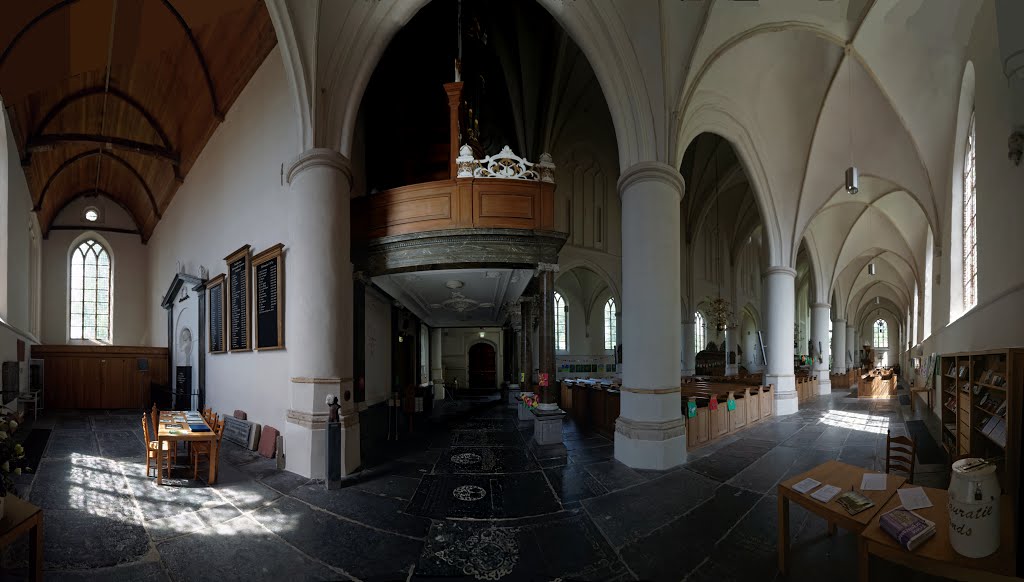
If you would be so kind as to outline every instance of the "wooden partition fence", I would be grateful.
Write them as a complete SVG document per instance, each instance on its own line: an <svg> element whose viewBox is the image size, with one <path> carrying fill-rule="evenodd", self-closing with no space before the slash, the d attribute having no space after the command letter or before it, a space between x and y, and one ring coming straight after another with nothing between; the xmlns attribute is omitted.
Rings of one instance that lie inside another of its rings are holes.
<svg viewBox="0 0 1024 582"><path fill-rule="evenodd" d="M164 348L117 346L39 345L32 348L32 357L44 360L44 391L45 407L55 409L111 409L126 408L143 409L151 404L150 387L153 382L168 383L168 350Z"/></svg>

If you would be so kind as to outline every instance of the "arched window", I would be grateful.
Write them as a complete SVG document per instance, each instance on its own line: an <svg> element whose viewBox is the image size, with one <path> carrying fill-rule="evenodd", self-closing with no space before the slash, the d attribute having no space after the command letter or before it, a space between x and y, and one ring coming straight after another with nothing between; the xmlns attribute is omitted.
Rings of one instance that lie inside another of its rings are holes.
<svg viewBox="0 0 1024 582"><path fill-rule="evenodd" d="M71 255L69 289L70 304L69 315L69 339L88 339L106 342L110 341L111 304L110 299L111 261L107 251L97 240L87 239L79 244Z"/></svg>
<svg viewBox="0 0 1024 582"><path fill-rule="evenodd" d="M972 112L964 158L963 181L963 241L962 245L963 253L963 306L965 311L974 307L977 303L977 248L976 219L976 160L975 118Z"/></svg>
<svg viewBox="0 0 1024 582"><path fill-rule="evenodd" d="M567 304L558 292L554 292L554 299L555 337L555 350L567 351L567 316L568 308Z"/></svg>
<svg viewBox="0 0 1024 582"><path fill-rule="evenodd" d="M695 324L694 328L695 330L694 334L695 342L695 353L698 353L704 349L707 341L706 324L704 317L699 312L695 312L694 317Z"/></svg>
<svg viewBox="0 0 1024 582"><path fill-rule="evenodd" d="M604 307L604 346L606 350L614 350L616 346L617 336L616 321L615 317L616 313L615 304L613 299L609 298Z"/></svg>
<svg viewBox="0 0 1024 582"><path fill-rule="evenodd" d="M875 348L884 349L888 349L888 327L886 322L882 318L875 321L873 328L873 344Z"/></svg>

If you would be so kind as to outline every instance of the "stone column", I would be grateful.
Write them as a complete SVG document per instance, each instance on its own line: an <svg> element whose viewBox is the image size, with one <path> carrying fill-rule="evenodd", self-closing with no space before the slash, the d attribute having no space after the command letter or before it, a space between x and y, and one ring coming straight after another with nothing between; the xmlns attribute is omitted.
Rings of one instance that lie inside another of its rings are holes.
<svg viewBox="0 0 1024 582"><path fill-rule="evenodd" d="M430 336L430 366L431 370L430 377L434 387L434 397L436 401L444 398L444 384L442 354L442 328L432 328Z"/></svg>
<svg viewBox="0 0 1024 582"><path fill-rule="evenodd" d="M532 343L533 299L525 297L521 299L522 332L520 369L523 379L521 383L521 389L527 392L531 391L533 386L532 377L533 364Z"/></svg>
<svg viewBox="0 0 1024 582"><path fill-rule="evenodd" d="M826 303L814 303L811 307L811 341L814 348L811 355L814 359L812 368L818 380L818 393L826 395L831 393L831 387L828 368L829 364L829 348L828 329L830 314L830 305Z"/></svg>
<svg viewBox="0 0 1024 582"><path fill-rule="evenodd" d="M558 268L557 264L539 263L538 268L539 294L538 299L538 346L539 374L547 374L548 386L539 388L541 403L540 408L547 409L558 409L555 376L555 326L554 285L555 273Z"/></svg>
<svg viewBox="0 0 1024 582"><path fill-rule="evenodd" d="M297 292L286 293L286 312L288 320L289 404L283 442L287 470L312 478L325 478L326 429L329 412L325 397L332 394L340 397L342 434L341 465L343 475L351 473L360 466L359 419L354 400L352 374L353 282L350 258L350 205L351 173L349 160L336 151L318 147L303 153L290 164L286 174L289 185L289 242L287 246L288 276Z"/></svg>
<svg viewBox="0 0 1024 582"><path fill-rule="evenodd" d="M696 349L695 344L695 322L692 313L684 314L682 326L682 365L681 376L687 377L696 375L695 364Z"/></svg>
<svg viewBox="0 0 1024 582"><path fill-rule="evenodd" d="M847 369L857 368L856 355L857 346L856 348L855 330L853 326L847 324L846 331L846 352L845 356L847 363Z"/></svg>
<svg viewBox="0 0 1024 582"><path fill-rule="evenodd" d="M739 359L738 354L736 354L733 363L729 363L729 351L736 352L738 343L738 333L736 325L731 325L727 327L725 334L725 342L726 346L725 355L726 359L725 372L726 376L733 376L738 375Z"/></svg>
<svg viewBox="0 0 1024 582"><path fill-rule="evenodd" d="M832 351L832 372L838 374L844 374L847 372L846 341L846 332L845 334L846 323L845 319L838 319L833 321L833 327L832 340L833 344Z"/></svg>
<svg viewBox="0 0 1024 582"><path fill-rule="evenodd" d="M630 315L622 321L622 348L629 362L622 376L621 408L615 431L615 458L630 467L663 470L686 462L685 424L681 412L679 369L681 308L680 303L680 204L685 182L676 168L657 162L641 162L625 170L619 178L618 187L622 203L622 249L623 311Z"/></svg>
<svg viewBox="0 0 1024 582"><path fill-rule="evenodd" d="M618 362L618 356L619 348L622 344L622 310L621 301L616 303L616 311L615 315L616 321L616 348L615 352L616 362L616 373L620 379L623 372L624 362Z"/></svg>
<svg viewBox="0 0 1024 582"><path fill-rule="evenodd" d="M796 271L788 267L780 266L768 267L764 278L767 309L765 315L767 336L765 339L767 355L765 382L775 386L775 415L788 415L796 412L798 408L798 396L796 392L794 369L794 334L795 304L794 300Z"/></svg>

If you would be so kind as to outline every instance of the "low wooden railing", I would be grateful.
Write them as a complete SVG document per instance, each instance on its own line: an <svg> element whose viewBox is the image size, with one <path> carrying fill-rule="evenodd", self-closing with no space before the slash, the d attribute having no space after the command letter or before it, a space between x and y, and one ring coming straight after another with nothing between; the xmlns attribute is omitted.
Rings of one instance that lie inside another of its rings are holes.
<svg viewBox="0 0 1024 582"><path fill-rule="evenodd" d="M46 408L61 409L67 408L106 409L129 408L142 409L151 405L150 386L152 382L164 383L168 381L168 348L121 346L62 345L37 345L32 348L32 357L44 359L44 402Z"/></svg>

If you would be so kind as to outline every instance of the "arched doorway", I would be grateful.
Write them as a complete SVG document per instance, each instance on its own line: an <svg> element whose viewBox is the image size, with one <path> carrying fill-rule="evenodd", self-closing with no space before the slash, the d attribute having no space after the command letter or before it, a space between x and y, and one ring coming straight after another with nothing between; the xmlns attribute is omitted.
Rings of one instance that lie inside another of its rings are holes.
<svg viewBox="0 0 1024 582"><path fill-rule="evenodd" d="M497 377L496 352L493 345L482 341L471 346L468 353L468 384L470 389L488 389L497 388Z"/></svg>

